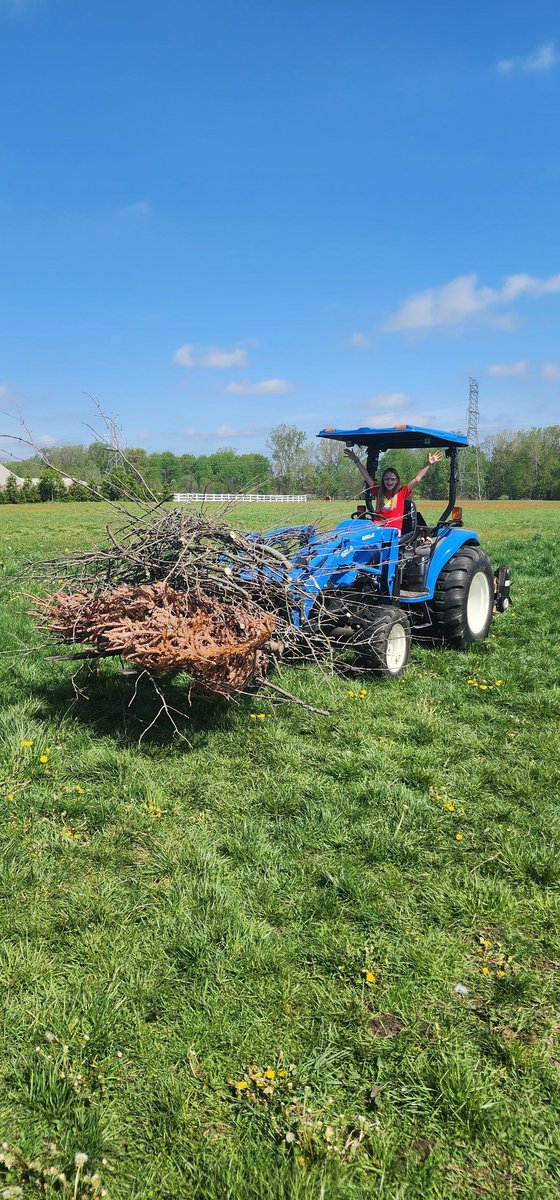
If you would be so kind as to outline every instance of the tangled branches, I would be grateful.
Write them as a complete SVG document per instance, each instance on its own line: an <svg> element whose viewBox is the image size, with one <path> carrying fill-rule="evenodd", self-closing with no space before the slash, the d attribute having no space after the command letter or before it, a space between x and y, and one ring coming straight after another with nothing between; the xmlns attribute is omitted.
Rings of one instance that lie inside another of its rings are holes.
<svg viewBox="0 0 560 1200"><path fill-rule="evenodd" d="M184 670L202 690L226 696L263 681L272 654L285 653L291 660L328 657L330 648L325 638L321 653L309 635L293 626L289 613L297 599L289 575L291 564L288 555L301 544L301 534L281 534L276 540L235 530L223 519L216 521L204 515L165 510L159 506L107 531L108 543L71 558L55 559L32 566L32 577L60 585L45 598L36 599L31 612L38 626L55 642L88 648L67 658L96 659L119 655L130 665L157 678Z"/></svg>

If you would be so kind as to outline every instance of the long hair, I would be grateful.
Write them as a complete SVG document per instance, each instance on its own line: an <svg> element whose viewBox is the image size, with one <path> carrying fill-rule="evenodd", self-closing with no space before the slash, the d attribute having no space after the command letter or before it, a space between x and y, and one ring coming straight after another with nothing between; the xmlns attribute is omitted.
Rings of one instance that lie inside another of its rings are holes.
<svg viewBox="0 0 560 1200"><path fill-rule="evenodd" d="M397 484L394 492L393 493L393 497L395 496L401 485L400 476L397 470L389 466L384 469L381 480L377 497L376 508L379 511L382 507L387 495L384 487L383 480L386 473L391 472L397 477Z"/></svg>

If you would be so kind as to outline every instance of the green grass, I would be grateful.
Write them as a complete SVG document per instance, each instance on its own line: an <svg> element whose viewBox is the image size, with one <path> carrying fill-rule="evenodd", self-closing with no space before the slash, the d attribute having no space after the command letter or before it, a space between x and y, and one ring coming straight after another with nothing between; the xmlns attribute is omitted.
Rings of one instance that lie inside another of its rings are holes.
<svg viewBox="0 0 560 1200"><path fill-rule="evenodd" d="M379 1198L397 1200L520 1196L556 1200L560 1185L558 1006L558 800L560 695L558 505L491 505L467 510L495 562L511 565L515 606L495 621L488 641L463 654L414 647L408 672L398 681L360 680L352 698L344 681L326 682L311 668L286 672L287 687L331 714L323 719L298 708L255 701L203 703L183 725L190 749L161 725L137 745L156 708L148 689L129 710L133 683L110 666L86 682L87 697L74 706L69 667L18 654L0 659L0 934L3 1047L0 1063L0 1136L15 1152L0 1187L21 1187L23 1196L74 1195L76 1151L89 1155L75 1195L99 1195L85 1175L97 1170L112 1200ZM1 646L32 644L34 636L9 571L27 555L45 555L100 539L108 511L100 505L58 505L0 508L0 555L5 559ZM314 520L317 510L245 506L234 518L246 526ZM320 508L333 523L348 507L331 504ZM66 1171L67 1185L49 1182L48 1167ZM251 1065L276 1077L254 1081L244 1070ZM485 691L467 682L473 679L499 685ZM169 692L181 704L179 682Z"/></svg>

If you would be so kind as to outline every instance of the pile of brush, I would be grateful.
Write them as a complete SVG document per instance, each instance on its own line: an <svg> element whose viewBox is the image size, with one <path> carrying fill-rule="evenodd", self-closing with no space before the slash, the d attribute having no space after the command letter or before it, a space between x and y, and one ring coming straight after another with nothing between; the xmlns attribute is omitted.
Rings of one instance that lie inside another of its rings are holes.
<svg viewBox="0 0 560 1200"><path fill-rule="evenodd" d="M321 655L315 643L291 624L288 614L295 601L289 578L290 555L301 540L276 541L235 530L223 519L215 521L204 514L158 508L132 517L118 529L108 529L108 545L34 566L32 574L57 585L46 597L35 599L32 614L36 622L57 644L86 647L64 657L95 660L118 655L132 667L158 678L184 670L203 690L226 697L264 679L271 656L281 650L293 659L329 657L330 649L326 640Z"/></svg>

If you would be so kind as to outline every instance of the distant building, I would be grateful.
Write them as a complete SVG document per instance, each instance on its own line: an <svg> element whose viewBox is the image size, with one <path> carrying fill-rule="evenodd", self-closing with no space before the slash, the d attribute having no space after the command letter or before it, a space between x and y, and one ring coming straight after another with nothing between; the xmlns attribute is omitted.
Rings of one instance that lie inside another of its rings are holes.
<svg viewBox="0 0 560 1200"><path fill-rule="evenodd" d="M10 476L14 477L18 487L23 487L25 481L0 463L0 488L4 488L6 485Z"/></svg>
<svg viewBox="0 0 560 1200"><path fill-rule="evenodd" d="M13 476L18 487L23 487L26 480L18 476L12 471L4 465L0 464L0 489L4 489L10 476ZM71 487L74 481L70 476L61 475L59 481L67 488ZM40 482L39 478L35 477L28 480L31 484L36 485ZM85 481L78 480L79 483L84 483Z"/></svg>

